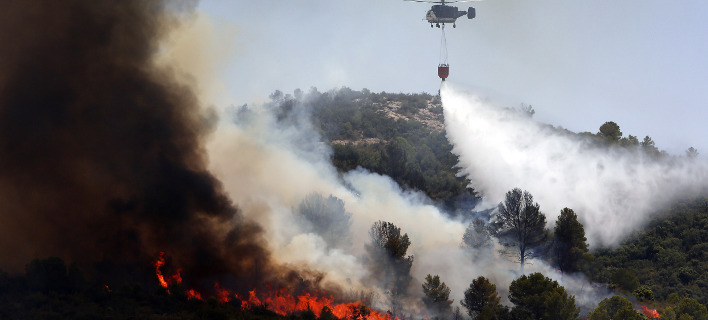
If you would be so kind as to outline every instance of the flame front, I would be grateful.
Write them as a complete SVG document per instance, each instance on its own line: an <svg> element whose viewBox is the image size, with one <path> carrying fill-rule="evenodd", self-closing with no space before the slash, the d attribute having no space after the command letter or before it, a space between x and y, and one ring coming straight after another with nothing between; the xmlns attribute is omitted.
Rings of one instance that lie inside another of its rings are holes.
<svg viewBox="0 0 708 320"><path fill-rule="evenodd" d="M177 269L177 271L172 275L165 279L165 277L162 273L161 269L165 264L164 252L160 252L159 256L153 264L155 268L155 272L159 282L162 287L167 288L172 284L181 284L182 280L181 275L181 269ZM170 292L168 289L167 291L168 295Z"/></svg>
<svg viewBox="0 0 708 320"><path fill-rule="evenodd" d="M215 282L214 286L216 293L217 300L222 303L228 303L232 298L233 292L227 289L222 288L218 282Z"/></svg>
<svg viewBox="0 0 708 320"><path fill-rule="evenodd" d="M198 292L193 289L190 289L186 291L187 298L190 300L202 300L202 295Z"/></svg>
<svg viewBox="0 0 708 320"><path fill-rule="evenodd" d="M167 288L168 284L164 278L164 277L160 269L165 265L164 252L160 252L158 257L156 261L153 264L155 268L155 272L159 282L162 287Z"/></svg>
<svg viewBox="0 0 708 320"><path fill-rule="evenodd" d="M380 313L369 309L359 301L346 303L334 303L334 298L327 293L315 291L296 296L289 293L288 289L270 290L259 296L255 289L249 292L248 298L243 298L232 291L224 288L217 282L214 283L215 296L220 303L228 303L234 298L241 300L241 308L245 310L260 307L264 307L280 315L286 316L294 313L312 311L318 318L324 310L328 309L337 318L344 319L353 317L370 320L402 320L387 313ZM166 278L161 269L166 264L164 251L160 253L154 263L155 273L161 287L168 288L171 284L182 284L181 269L177 269L176 273ZM188 299L203 300L202 294L193 289L189 289L185 291ZM171 294L169 289L166 293Z"/></svg>
<svg viewBox="0 0 708 320"><path fill-rule="evenodd" d="M640 309L638 311L646 316L650 319L656 319L660 318L660 315L657 310L653 309L649 309L647 306L643 305L642 305Z"/></svg>
<svg viewBox="0 0 708 320"><path fill-rule="evenodd" d="M236 298L240 299L242 309L250 309L256 307L266 307L270 310L280 315L284 316L298 312L311 311L319 318L323 310L327 308L338 318L343 319L352 317L353 313L365 306L361 302L339 303L334 303L334 298L328 294L309 293L305 293L299 296L294 296L286 292L287 288L279 290L271 290L271 292L263 296L259 296L255 290L249 291L249 297L245 299L236 295ZM387 313L380 313L369 309L369 314L364 317L369 320L402 320Z"/></svg>

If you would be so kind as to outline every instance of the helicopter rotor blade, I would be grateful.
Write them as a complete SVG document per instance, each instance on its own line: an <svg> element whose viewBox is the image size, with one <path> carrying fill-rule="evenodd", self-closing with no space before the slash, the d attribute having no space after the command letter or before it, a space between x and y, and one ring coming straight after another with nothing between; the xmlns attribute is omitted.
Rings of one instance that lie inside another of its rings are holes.
<svg viewBox="0 0 708 320"><path fill-rule="evenodd" d="M484 0L449 0L441 1L421 0L405 0L403 1L412 2L431 3L436 3L441 4L450 3L448 4L455 3L474 2L480 2Z"/></svg>

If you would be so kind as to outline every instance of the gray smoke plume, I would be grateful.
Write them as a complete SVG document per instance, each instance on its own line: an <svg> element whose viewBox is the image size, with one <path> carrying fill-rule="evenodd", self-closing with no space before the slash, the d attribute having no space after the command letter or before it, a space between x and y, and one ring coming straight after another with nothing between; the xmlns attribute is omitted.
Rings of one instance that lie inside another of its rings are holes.
<svg viewBox="0 0 708 320"><path fill-rule="evenodd" d="M245 220L224 192L221 183L208 171L203 139L213 128L215 115L200 109L193 90L175 80L172 70L156 67L153 60L160 47L160 41L177 22L180 15L189 15L195 5L191 2L129 0L123 1L11 1L0 2L0 111L0 259L5 270L18 270L31 259L53 255L84 263L106 260L125 264L136 263L151 268L149 262L162 250L182 269L185 280L224 275L247 282L268 274L271 265L269 254L262 244L260 227Z"/></svg>

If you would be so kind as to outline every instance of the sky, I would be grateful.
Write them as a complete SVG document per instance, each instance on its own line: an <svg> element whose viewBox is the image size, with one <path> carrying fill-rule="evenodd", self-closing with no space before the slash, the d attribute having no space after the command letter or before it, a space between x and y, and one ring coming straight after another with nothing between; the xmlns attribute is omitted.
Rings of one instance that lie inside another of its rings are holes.
<svg viewBox="0 0 708 320"><path fill-rule="evenodd" d="M447 80L476 90L509 106L532 105L539 121L579 132L596 132L605 121L615 121L625 135L650 136L660 149L679 156L691 146L697 148L703 159L708 153L708 128L703 124L708 117L708 40L708 3L696 0L673 2L646 0L609 1L517 0L488 0L457 4L463 11L469 6L476 7L477 17L471 20L461 17L456 28L446 27L450 76ZM198 7L199 17L193 23L202 41L192 49L208 52L213 81L199 81L212 92L210 103L220 106L263 102L276 89L290 94L294 89L325 91L345 86L355 90L366 88L374 92L437 93L441 85L436 70L440 57L440 29L431 27L423 19L430 5L399 0L279 0L237 1L203 0Z"/></svg>

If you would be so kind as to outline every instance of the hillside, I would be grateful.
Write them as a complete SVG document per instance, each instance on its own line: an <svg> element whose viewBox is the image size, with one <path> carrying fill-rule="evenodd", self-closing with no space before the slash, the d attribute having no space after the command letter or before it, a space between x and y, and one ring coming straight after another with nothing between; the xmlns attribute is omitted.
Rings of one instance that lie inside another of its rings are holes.
<svg viewBox="0 0 708 320"><path fill-rule="evenodd" d="M708 304L708 198L701 198L674 204L657 218L652 219L646 228L633 234L616 249L605 249L595 252L596 260L593 266L592 274L596 281L610 283L632 295L639 288L643 286L651 290L653 298L647 300L666 301L672 293L682 297L691 297L703 304Z"/></svg>
<svg viewBox="0 0 708 320"><path fill-rule="evenodd" d="M471 209L478 199L467 178L458 176L457 157L451 153L452 148L445 135L440 97L427 94L407 94L373 93L365 89L360 92L344 88L323 93L314 89L305 95L298 91L294 95L285 95L278 91L271 95L272 103L277 105L283 118L289 113L299 110L298 106L310 110L312 121L324 140L331 144L333 151L332 162L341 173L360 167L392 177L402 188L421 190L431 199L453 212L462 208Z"/></svg>
<svg viewBox="0 0 708 320"><path fill-rule="evenodd" d="M468 212L472 211L477 200L473 185L468 187L469 180L457 177L457 157L451 153L452 147L446 139L440 98L427 94L409 94L373 93L365 89L360 92L345 88L324 93L313 90L302 101L312 106L312 120L333 149L332 161L339 171L346 172L360 166L375 172L389 175L405 188L422 190L432 199L444 204L447 209ZM698 300L703 304L708 303L708 255L708 206L705 198L676 203L655 216L645 229L635 233L617 248L589 248L596 257L587 267L585 272L596 281L608 284L629 295L635 295L638 288L650 290L652 294L638 297L660 302L667 301L672 293ZM584 143L584 148L618 148L635 150L636 155L659 161L670 161L675 158L658 148L649 136L639 139L631 134L624 136L616 123L609 121L600 126L597 133L585 132L577 133L558 127L548 127L561 134L574 136ZM292 96L279 94L274 100L285 112L299 101ZM516 111L532 116L534 112L530 106L521 105ZM629 287L622 287L616 278L624 276L631 278ZM690 148L685 157L697 157L697 150Z"/></svg>
<svg viewBox="0 0 708 320"><path fill-rule="evenodd" d="M448 214L466 219L476 213L479 196L467 178L459 176L458 159L446 137L440 97L427 94L407 94L373 93L365 89L360 92L345 88L322 93L313 88L306 94L298 90L292 95L276 91L267 105L276 110L278 121L292 121L293 115L306 116L323 143L331 145L331 161L341 174L359 167L392 177L403 190L421 191ZM29 261L23 274L10 274L0 270L0 319L62 318L66 319L127 318L161 319L271 319L335 320L393 319L384 312L381 318L365 305L365 299L351 296L338 297L350 306L336 315L327 307L293 309L274 311L273 301L248 304L251 300L215 285L207 291L213 295L196 298L178 282L163 287L154 279L155 265L141 265L129 275L112 271L109 262L88 265L66 264L62 259L51 257ZM708 197L673 203L653 218L644 229L631 235L617 248L590 248L579 269L598 286L607 286L649 308L657 310L663 319L707 319L708 279ZM660 151L648 136L641 142L634 136L623 137L618 125L608 121L595 133L575 133L561 128L547 127L561 134L580 137L586 148L629 148L655 159L672 159L670 155ZM513 319L520 308L501 306L488 319ZM559 285L536 274L531 281L541 281L528 288ZM534 110L526 105L512 111L531 117ZM458 308L455 313L447 309L448 320L463 318ZM637 305L629 312L636 317ZM350 304L356 300L364 301L358 304ZM554 293L565 295L560 289ZM547 262L554 263L547 255Z"/></svg>

